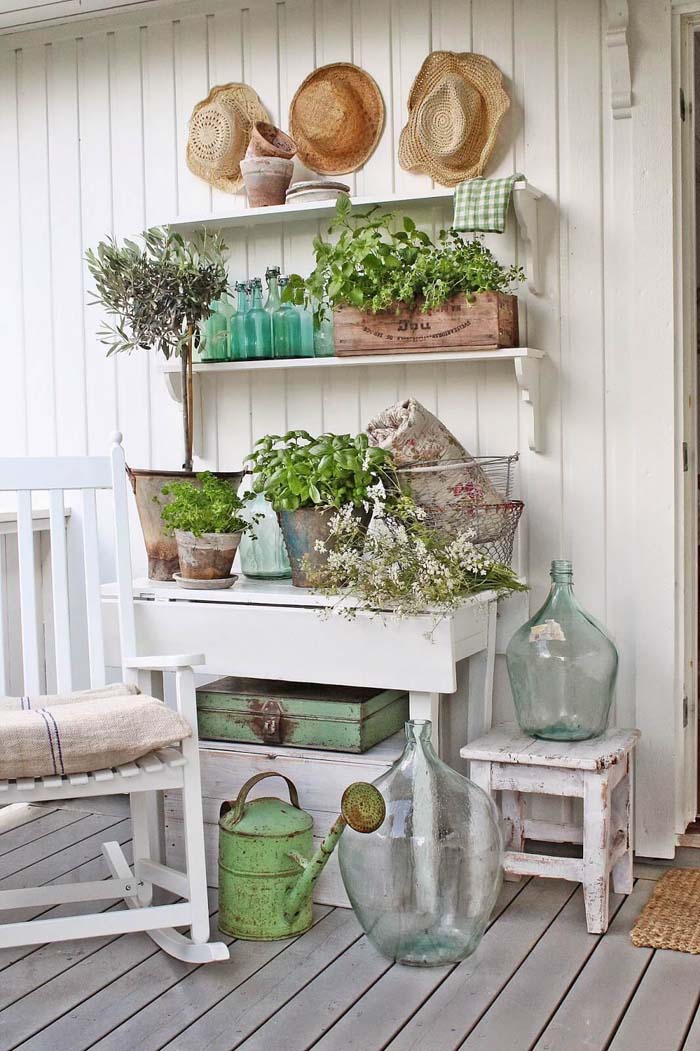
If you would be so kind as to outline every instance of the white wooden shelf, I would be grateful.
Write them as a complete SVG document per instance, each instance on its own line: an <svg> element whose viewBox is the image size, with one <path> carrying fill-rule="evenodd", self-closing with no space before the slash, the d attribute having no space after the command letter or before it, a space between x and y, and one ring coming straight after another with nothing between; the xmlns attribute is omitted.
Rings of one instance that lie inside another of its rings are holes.
<svg viewBox="0 0 700 1051"><path fill-rule="evenodd" d="M530 449L537 452L542 451L540 392L540 364L545 355L543 351L532 348L508 348L496 350L469 350L342 357L253 360L229 362L202 362L193 364L194 375L232 373L262 370L317 369L334 369L363 366L404 365L450 363L473 364L498 361L513 361L516 380L520 389L523 403L529 410L528 444ZM167 362L163 367L164 376L169 393L174 400L181 402L180 362L176 360Z"/></svg>
<svg viewBox="0 0 700 1051"><path fill-rule="evenodd" d="M188 234L196 227L225 230L239 228L252 228L262 224L331 219L335 212L335 200L329 201L314 201L254 208L242 207L227 213L188 216L170 221L168 225L173 229ZM538 294L541 290L541 277L537 203L544 195L524 180L514 187L513 205L527 253L528 288ZM368 197L351 198L353 209L380 206L391 209L425 205L450 205L454 195L454 190L438 187L426 193L418 194L403 193Z"/></svg>

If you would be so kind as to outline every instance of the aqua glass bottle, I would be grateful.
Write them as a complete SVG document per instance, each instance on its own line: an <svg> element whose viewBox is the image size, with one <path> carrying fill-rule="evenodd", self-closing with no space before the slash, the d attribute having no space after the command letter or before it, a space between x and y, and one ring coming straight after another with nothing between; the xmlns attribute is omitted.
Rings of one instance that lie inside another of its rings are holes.
<svg viewBox="0 0 700 1051"><path fill-rule="evenodd" d="M292 358L301 356L301 325L298 313L291 303L282 301L280 305L273 315L273 335L276 358ZM279 277L279 289L283 293L289 278Z"/></svg>
<svg viewBox="0 0 700 1051"><path fill-rule="evenodd" d="M228 355L230 360L246 360L248 356L246 326L245 321L249 306L247 286L245 282L236 282L237 302L236 311L229 320L229 350Z"/></svg>
<svg viewBox="0 0 700 1051"><path fill-rule="evenodd" d="M552 586L546 602L536 614L516 632L508 645L506 659L517 717L523 732L539 738L567 741L582 740L600 735L606 729L613 697L618 665L617 650L601 625L580 606L574 594L572 564L566 560L554 560L551 566Z"/></svg>
<svg viewBox="0 0 700 1051"><path fill-rule="evenodd" d="M228 344L228 320L223 308L222 300L214 300L210 306L211 311L206 324L206 360L213 361L226 360Z"/></svg>
<svg viewBox="0 0 700 1051"><path fill-rule="evenodd" d="M272 327L270 315L264 308L262 302L262 281L257 277L252 283L252 303L245 320L248 359L268 359L272 357Z"/></svg>
<svg viewBox="0 0 700 1051"><path fill-rule="evenodd" d="M231 360L229 334L230 330L231 320L235 312L235 307L225 292L220 299L219 313L222 315L225 321L225 326L222 332L219 340L221 353L221 360Z"/></svg>
<svg viewBox="0 0 700 1051"><path fill-rule="evenodd" d="M344 885L357 917L370 942L386 959L415 966L435 966L457 963L475 951L483 935L501 887L503 846L498 815L493 801L479 787L443 762L431 747L431 722L417 720L406 723L406 747L397 762L375 782L386 803L386 817L380 829L368 836L346 827L339 845L339 863Z"/></svg>
<svg viewBox="0 0 700 1051"><path fill-rule="evenodd" d="M276 513L264 494L258 494L250 501L246 502L240 516L253 524L253 533L243 532L239 548L241 570L246 577L257 579L282 579L291 577L291 567ZM239 489L239 497L250 491L252 483L251 475L246 475Z"/></svg>

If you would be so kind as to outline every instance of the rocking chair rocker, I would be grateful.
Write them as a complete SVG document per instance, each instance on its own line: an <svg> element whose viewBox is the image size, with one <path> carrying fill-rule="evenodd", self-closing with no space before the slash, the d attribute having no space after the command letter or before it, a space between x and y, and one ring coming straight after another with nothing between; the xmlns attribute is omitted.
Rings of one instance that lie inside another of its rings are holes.
<svg viewBox="0 0 700 1051"><path fill-rule="evenodd" d="M129 864L118 842L103 843L102 850L112 877L100 881L0 890L0 948L144 931L168 954L191 964L229 959L228 948L221 942L210 942L194 679L192 667L205 661L199 653L164 657L137 657L124 452L117 432L110 457L0 459L0 491L16 491L24 687L24 695L41 694L39 644L32 516L32 490L49 491L52 589L57 692L67 693L73 690L64 498L64 491L79 491L82 524L90 680L91 688L106 685L99 584L96 490L113 490L117 579L123 679L151 695L151 672L173 671L178 711L192 729L191 738L119 766L90 769L83 772L0 781L0 804L41 802L125 793L130 797L134 865ZM186 873L165 865L161 791L181 790L185 835ZM56 904L125 900L128 909L45 918L41 914ZM3 923L3 910L33 909L37 918ZM154 904L154 888L161 888L182 899L172 904ZM175 930L188 926L189 937Z"/></svg>

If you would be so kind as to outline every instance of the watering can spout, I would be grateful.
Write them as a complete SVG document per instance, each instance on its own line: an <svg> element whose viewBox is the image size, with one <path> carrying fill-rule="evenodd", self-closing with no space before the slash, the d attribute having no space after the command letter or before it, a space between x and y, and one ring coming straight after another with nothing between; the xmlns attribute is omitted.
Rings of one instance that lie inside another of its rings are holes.
<svg viewBox="0 0 700 1051"><path fill-rule="evenodd" d="M355 782L346 788L341 801L341 813L312 857L308 860L295 852L289 852L289 856L304 868L295 885L288 893L284 911L285 919L291 923L298 914L310 896L314 885L325 867L347 824L360 833L372 833L382 825L386 813L384 800L380 792L373 785L363 782Z"/></svg>

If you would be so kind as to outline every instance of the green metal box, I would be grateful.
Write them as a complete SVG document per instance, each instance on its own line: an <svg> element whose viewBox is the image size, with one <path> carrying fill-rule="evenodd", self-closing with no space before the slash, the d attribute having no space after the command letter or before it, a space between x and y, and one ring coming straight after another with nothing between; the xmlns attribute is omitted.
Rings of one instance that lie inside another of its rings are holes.
<svg viewBox="0 0 700 1051"><path fill-rule="evenodd" d="M362 753L402 729L409 716L408 694L400 691L377 691L372 689L232 677L225 677L197 689L198 724L200 739L281 745L357 753Z"/></svg>

